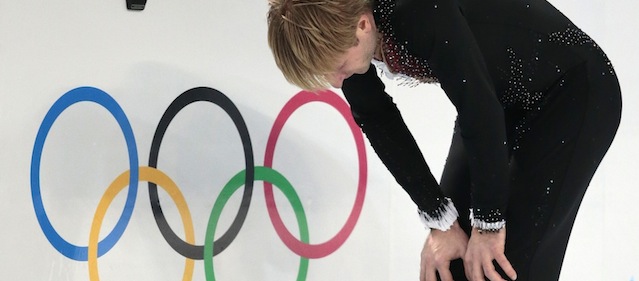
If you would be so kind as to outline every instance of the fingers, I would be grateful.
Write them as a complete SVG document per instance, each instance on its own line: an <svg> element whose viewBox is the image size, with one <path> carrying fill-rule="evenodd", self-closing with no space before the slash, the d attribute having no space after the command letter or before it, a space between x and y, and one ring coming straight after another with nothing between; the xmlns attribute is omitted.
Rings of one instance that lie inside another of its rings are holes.
<svg viewBox="0 0 639 281"><path fill-rule="evenodd" d="M437 281L435 271L435 267L431 260L427 258L428 257L423 254L422 255L422 259L420 269L420 281Z"/></svg>
<svg viewBox="0 0 639 281"><path fill-rule="evenodd" d="M470 275L466 277L468 277L471 281L483 281L485 280L484 276L484 272L482 268L482 264L479 262L475 262L470 265Z"/></svg>
<svg viewBox="0 0 639 281"><path fill-rule="evenodd" d="M505 281L500 274L496 271L491 259L491 261L486 262L485 260L482 267L484 275L490 280L493 281ZM481 280L485 280L483 279L478 279Z"/></svg>
<svg viewBox="0 0 639 281"><path fill-rule="evenodd" d="M421 259L420 281L437 281L437 272L441 281L453 281L453 276L450 267L451 261L462 257L466 250L468 238L464 231L455 223L450 230L446 231L432 230L427 239L421 254Z"/></svg>
<svg viewBox="0 0 639 281"><path fill-rule="evenodd" d="M482 264L480 263L474 263L466 267L465 272L468 279L472 281L484 281L486 277L491 281L505 281L501 276L495 269L491 262Z"/></svg>
<svg viewBox="0 0 639 281"><path fill-rule="evenodd" d="M465 259L464 262L464 271L466 278L472 281L473 280L472 275L473 277L472 264L473 263L467 262Z"/></svg>
<svg viewBox="0 0 639 281"><path fill-rule="evenodd" d="M468 279L472 281L484 281L486 277L491 281L505 281L505 279L496 271L495 267L490 259L488 259L481 262L469 262L464 264L465 273ZM502 256L496 257L495 260L502 269L510 279L515 280L517 279L517 275L514 269L511 264L503 254Z"/></svg>
<svg viewBox="0 0 639 281"><path fill-rule="evenodd" d="M517 279L517 275L516 272L511 264L508 260L504 254L498 256L494 259L496 260L498 264L510 279L515 280Z"/></svg>
<svg viewBox="0 0 639 281"><path fill-rule="evenodd" d="M481 263L480 263L476 260L470 258L466 258L462 261L464 261L464 271L467 279L471 281L484 280L483 270L481 268Z"/></svg>
<svg viewBox="0 0 639 281"><path fill-rule="evenodd" d="M439 274L440 278L441 281L454 281L451 271L448 269L440 269L438 270L432 269L425 272L424 271L420 272L420 281L436 281L438 280L436 276L436 270Z"/></svg>
<svg viewBox="0 0 639 281"><path fill-rule="evenodd" d="M438 272L441 279L441 281L454 281L453 278L452 274L449 268L450 264L448 263L443 267L438 269Z"/></svg>
<svg viewBox="0 0 639 281"><path fill-rule="evenodd" d="M420 281L437 281L436 276L436 271L434 267L428 267L422 266L420 272Z"/></svg>
<svg viewBox="0 0 639 281"><path fill-rule="evenodd" d="M447 262L445 263L441 263L437 266L432 265L430 266L426 265L426 266L422 265L420 272L420 281L438 281L436 273L439 273L440 281L454 281L452 274L449 268L451 263Z"/></svg>
<svg viewBox="0 0 639 281"><path fill-rule="evenodd" d="M419 280L422 281L428 281L437 280L435 279L435 275L434 268L427 268L423 263L420 269L420 276Z"/></svg>

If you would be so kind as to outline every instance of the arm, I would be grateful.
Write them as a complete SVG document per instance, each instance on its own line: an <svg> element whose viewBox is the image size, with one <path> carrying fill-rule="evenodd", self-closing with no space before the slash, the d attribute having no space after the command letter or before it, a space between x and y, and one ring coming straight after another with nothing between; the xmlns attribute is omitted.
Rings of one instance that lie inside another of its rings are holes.
<svg viewBox="0 0 639 281"><path fill-rule="evenodd" d="M463 142L468 154L470 174L472 182L472 225L484 229L500 229L505 223L504 213L507 206L508 192L508 163L504 117L502 108L497 98L482 55L471 31L463 16L453 0L411 1L398 1L393 22L398 40L408 42L407 47L411 53L427 60L445 92L457 110L459 127Z"/></svg>
<svg viewBox="0 0 639 281"><path fill-rule="evenodd" d="M406 46L411 53L427 60L432 70L449 98L456 108L458 115L457 120L462 140L468 155L468 162L471 180L471 224L473 228L466 252L463 256L466 276L472 280L484 280L484 275L491 280L504 280L495 269L493 263L494 259L511 279L516 279L516 273L504 253L506 233L504 216L508 198L508 158L504 114L497 97L482 54L466 21L454 0L407 0L398 2L393 20L393 24L399 42L407 42ZM434 267L429 265L429 260L422 258L422 275L427 276L422 280L435 280L427 278L433 275ZM437 271L446 275L448 268L435 267ZM491 233L483 234L478 230L491 230ZM443 236L444 239L454 234L450 233ZM432 250L427 243L425 251ZM436 239L430 236L427 241Z"/></svg>
<svg viewBox="0 0 639 281"><path fill-rule="evenodd" d="M447 230L457 218L457 213L452 203L442 193L411 133L406 126L397 107L393 102L391 97L386 94L384 85L377 75L375 68L371 66L365 74L353 76L344 81L342 90L351 107L355 119L365 133L376 153L398 182L406 191L419 208L421 216L427 225L442 230Z"/></svg>

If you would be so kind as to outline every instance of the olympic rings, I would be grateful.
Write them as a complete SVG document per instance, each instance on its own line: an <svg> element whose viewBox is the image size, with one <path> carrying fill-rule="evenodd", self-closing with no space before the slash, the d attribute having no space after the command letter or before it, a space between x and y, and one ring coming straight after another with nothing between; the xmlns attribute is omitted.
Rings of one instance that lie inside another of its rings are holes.
<svg viewBox="0 0 639 281"><path fill-rule="evenodd" d="M136 143L130 124L123 110L113 98L101 90L90 87L80 87L67 92L54 103L45 116L36 136L31 163L31 189L34 208L38 221L46 237L58 252L71 259L79 261L88 261L90 280L99 280L98 274L97 259L113 248L128 225L136 200L139 181L148 181L151 205L158 228L169 245L186 259L183 281L189 281L192 277L194 260L204 260L206 279L215 281L213 257L223 251L236 237L247 216L255 180L264 181L265 195L269 216L278 235L288 248L300 256L300 263L297 280L306 280L309 258L320 258L331 254L343 244L353 230L361 212L365 195L367 172L365 147L362 133L352 119L348 105L334 93L327 91L319 93L301 92L294 96L283 108L275 121L267 142L263 167L254 165L252 146L247 127L238 109L228 97L214 89L201 87L188 90L176 98L169 106L160 120L153 138L149 159L149 167L139 167ZM63 239L52 226L44 208L40 188L40 164L45 141L53 124L63 111L72 105L82 101L95 102L108 110L118 123L123 133L127 145L130 169L118 176L106 190L95 212L91 228L88 246L76 246ZM274 149L281 130L292 113L304 104L315 101L326 103L336 109L346 120L353 134L358 153L359 169L358 187L353 209L341 230L331 240L318 244L310 244L307 220L301 201L295 190L284 176L272 168ZM162 140L171 121L185 106L198 101L211 102L222 108L231 118L240 135L244 151L246 168L234 176L223 188L215 202L209 218L204 245L195 245L192 221L188 206L176 184L166 175L157 168L158 156ZM182 240L170 227L162 211L157 191L158 184L167 191L178 208L182 219L186 238ZM299 226L300 239L295 238L284 225L279 214L273 197L272 184L276 185L284 194L293 208ZM103 219L111 202L127 185L128 191L124 209L114 228L102 241L98 241ZM217 226L222 210L230 198L241 186L245 186L239 210L229 229L218 239L214 239Z"/></svg>
<svg viewBox="0 0 639 281"><path fill-rule="evenodd" d="M180 110L192 103L198 101L207 101L218 105L229 115L237 128L244 148L245 160L247 175L245 179L245 188L241 202L241 206L236 217L227 232L222 235L215 244L216 246L212 254L216 255L223 251L233 240L237 235L243 224L248 212L253 189L253 183L254 165L252 147L247 127L239 111L235 106L230 99L215 89L201 87L189 90L182 94L171 103L160 120L153 139L149 159L149 167L157 167L157 163L160 146L164 135L170 123ZM203 257L203 246L195 246L180 239L170 227L162 211L159 201L156 184L149 182L149 192L152 209L155 215L156 222L162 234L172 248L182 255L189 258L201 260Z"/></svg>
<svg viewBox="0 0 639 281"><path fill-rule="evenodd" d="M287 246L290 249L298 255L310 258L319 258L327 256L333 252L343 244L353 230L363 206L365 196L367 175L366 156L364 140L359 128L352 119L349 107L342 99L328 91L318 93L314 93L303 91L291 99L283 108L275 121L267 142L265 156L264 165L268 167L272 167L275 145L281 131L285 123L295 110L307 103L314 101L322 101L332 106L340 112L342 116L346 119L355 139L358 153L359 165L359 182L354 206L345 224L339 232L332 239L320 244L308 244L295 238L288 230L284 224L277 210L273 195L271 183L265 182L265 194L269 216L278 235Z"/></svg>
<svg viewBox="0 0 639 281"><path fill-rule="evenodd" d="M55 102L46 115L40 127L35 140L31 165L31 191L35 212L39 223L45 235L51 244L62 254L68 258L80 261L87 261L87 247L73 245L61 237L53 227L47 216L42 200L40 189L40 165L43 147L47 136L53 124L63 111L73 104L83 101L89 101L97 103L107 109L117 121L124 135L128 150L131 176L124 210L114 228L99 244L98 256L102 256L112 248L124 232L132 214L137 194L138 180L138 163L136 142L129 122L123 110L111 96L98 89L90 87L81 87L69 91Z"/></svg>
<svg viewBox="0 0 639 281"><path fill-rule="evenodd" d="M234 176L224 187L214 204L209 220L206 233L207 238L205 242L204 257L205 272L206 280L211 281L215 280L214 269L212 259L212 251L214 244L212 241L215 236L215 230L223 208L231 196L241 185L242 181L246 176L246 172L242 171ZM296 215L299 226L301 241L308 243L309 239L309 232L305 213L301 201L290 183L279 172L267 167L256 167L255 172L255 179L262 180L266 183L273 183L283 192L291 204ZM300 255L300 266L298 272L297 281L305 280L307 275L309 259Z"/></svg>
<svg viewBox="0 0 639 281"><path fill-rule="evenodd" d="M130 172L126 171L116 178L108 188L99 203L95 213L90 233L88 249L88 260L90 281L95 281L99 280L97 263L98 242L101 226L108 207L112 202L117 194L125 187L130 178ZM178 207L183 222L187 243L195 244L193 225L188 206L180 190L177 186L167 175L160 171L150 167L140 167L139 172L139 180L157 183L164 188L171 197ZM194 267L194 260L187 258L185 264L185 270L183 276L183 281L187 281L192 279Z"/></svg>

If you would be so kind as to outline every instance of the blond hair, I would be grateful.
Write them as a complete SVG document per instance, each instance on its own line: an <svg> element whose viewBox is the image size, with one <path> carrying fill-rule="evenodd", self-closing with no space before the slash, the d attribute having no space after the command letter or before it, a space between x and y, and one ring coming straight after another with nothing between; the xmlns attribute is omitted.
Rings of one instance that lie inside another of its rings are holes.
<svg viewBox="0 0 639 281"><path fill-rule="evenodd" d="M358 42L355 33L360 16L371 9L370 0L269 0L270 7L267 18L268 22L268 42L278 67L289 82L306 90L317 90L330 87L325 76L336 70L337 58Z"/></svg>

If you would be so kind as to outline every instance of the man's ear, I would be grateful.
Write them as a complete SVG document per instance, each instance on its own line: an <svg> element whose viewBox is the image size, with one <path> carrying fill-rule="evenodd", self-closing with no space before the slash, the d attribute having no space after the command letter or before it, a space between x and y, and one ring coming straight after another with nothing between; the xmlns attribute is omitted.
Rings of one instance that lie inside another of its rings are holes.
<svg viewBox="0 0 639 281"><path fill-rule="evenodd" d="M372 14L370 13L365 13L361 15L357 26L358 31L370 32L371 31L373 22L372 21Z"/></svg>
<svg viewBox="0 0 639 281"><path fill-rule="evenodd" d="M374 31L374 24L373 17L372 13L368 12L361 15L358 21L356 31L356 36L358 39L358 41L360 41L367 36L371 36L369 34Z"/></svg>

